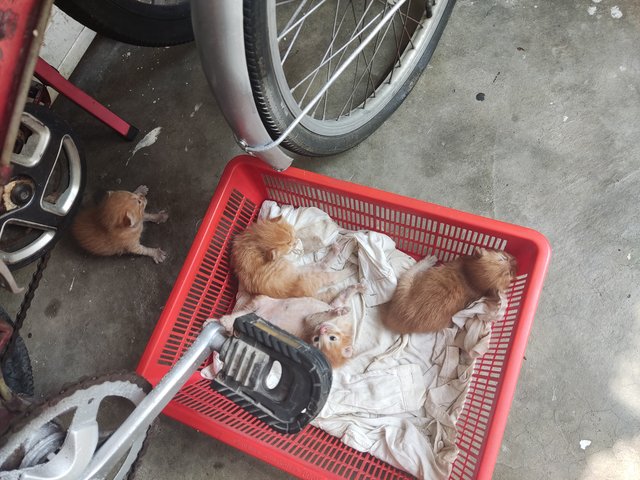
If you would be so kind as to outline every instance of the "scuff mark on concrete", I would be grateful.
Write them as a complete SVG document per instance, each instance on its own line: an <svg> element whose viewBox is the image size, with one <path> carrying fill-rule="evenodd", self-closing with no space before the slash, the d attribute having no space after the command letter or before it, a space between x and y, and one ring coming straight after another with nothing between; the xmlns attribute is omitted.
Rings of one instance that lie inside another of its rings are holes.
<svg viewBox="0 0 640 480"><path fill-rule="evenodd" d="M144 136L138 143L135 147L126 163L127 166L130 160L140 149L148 147L152 145L156 142L161 131L163 127L156 127Z"/></svg>
<svg viewBox="0 0 640 480"><path fill-rule="evenodd" d="M190 115L190 116L192 119L199 110L203 104L201 101L194 106L194 110Z"/></svg>

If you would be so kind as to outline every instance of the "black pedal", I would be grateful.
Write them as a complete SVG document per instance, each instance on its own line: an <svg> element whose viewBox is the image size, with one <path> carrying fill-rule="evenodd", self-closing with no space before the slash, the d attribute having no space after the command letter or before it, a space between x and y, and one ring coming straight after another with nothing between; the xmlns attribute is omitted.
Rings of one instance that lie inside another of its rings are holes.
<svg viewBox="0 0 640 480"><path fill-rule="evenodd" d="M284 433L297 433L316 417L323 407L330 391L332 379L332 369L323 354L300 339L273 325L254 314L249 314L234 320L234 336L225 342L219 354L224 366L212 383L212 387L279 432Z"/></svg>

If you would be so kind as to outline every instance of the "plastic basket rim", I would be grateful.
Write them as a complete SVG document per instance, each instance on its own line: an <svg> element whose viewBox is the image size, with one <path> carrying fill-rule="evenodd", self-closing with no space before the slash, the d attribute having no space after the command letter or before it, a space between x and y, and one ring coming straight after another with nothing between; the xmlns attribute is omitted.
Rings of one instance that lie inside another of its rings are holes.
<svg viewBox="0 0 640 480"><path fill-rule="evenodd" d="M450 223L464 224L465 228L469 228L500 235L505 235L529 242L536 248L535 259L528 274L527 293L523 298L520 310L518 327L514 329L510 348L505 360L494 405L477 459L476 478L490 479L496 463L525 350L534 315L551 256L551 247L546 237L541 233L530 228L474 214L348 181L341 180L290 166L282 175L301 182L314 183L338 192L357 192L358 197L367 197L373 202L387 203L403 209L426 213L445 219ZM165 306L174 304L188 286L184 280L196 265L197 255L205 245L207 233L216 217L215 213L223 205L236 172L245 169L254 169L265 174L276 175L281 174L250 155L240 155L233 158L226 166L214 194ZM158 345L161 333L158 322L137 368L138 373L145 377L155 366L152 346ZM151 383L156 384L159 379L151 378Z"/></svg>

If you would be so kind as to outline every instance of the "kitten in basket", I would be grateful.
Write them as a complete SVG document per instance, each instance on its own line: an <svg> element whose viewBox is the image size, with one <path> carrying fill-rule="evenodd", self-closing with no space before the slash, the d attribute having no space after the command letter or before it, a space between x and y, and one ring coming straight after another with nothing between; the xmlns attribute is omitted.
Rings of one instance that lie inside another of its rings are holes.
<svg viewBox="0 0 640 480"><path fill-rule="evenodd" d="M400 333L434 332L448 327L454 314L483 297L487 297L491 301L496 301L501 293L505 292L515 277L517 265L514 257L506 252L479 248L475 254L460 257L450 262L435 266L436 261L435 257L428 257L417 263L404 273L400 279L383 320L384 325L391 330Z"/></svg>
<svg viewBox="0 0 640 480"><path fill-rule="evenodd" d="M234 238L231 257L234 270L243 289L253 295L266 295L273 298L308 297L316 297L323 288L339 282L351 274L346 271L327 271L329 263L338 253L337 246L332 246L330 253L318 263L306 266L297 266L284 257L295 250L297 242L294 227L279 216L271 219L259 219Z"/></svg>
<svg viewBox="0 0 640 480"><path fill-rule="evenodd" d="M253 313L312 345L323 353L333 368L337 368L343 365L353 354L353 319L350 314L351 308L346 304L354 294L359 293L363 294L366 290L366 286L360 283L348 287L335 297L330 304L311 297L303 297L283 299L277 299L262 295L256 297L249 301L244 307L233 313L222 317L219 321L229 333L233 333L233 326L235 319L249 313ZM214 362L213 366L203 374L216 376L218 369ZM210 319L205 324L217 320Z"/></svg>
<svg viewBox="0 0 640 480"><path fill-rule="evenodd" d="M159 248L151 248L141 245L140 240L143 229L143 222L148 221L156 223L164 223L168 218L168 214L164 210L153 214L145 213L147 202L146 196L149 189L142 184L134 192L122 191L108 191L100 203L96 206L86 208L77 215L72 226L72 234L80 245L86 250L96 255L107 256L127 253L150 256L156 264L165 261L166 253Z"/></svg>

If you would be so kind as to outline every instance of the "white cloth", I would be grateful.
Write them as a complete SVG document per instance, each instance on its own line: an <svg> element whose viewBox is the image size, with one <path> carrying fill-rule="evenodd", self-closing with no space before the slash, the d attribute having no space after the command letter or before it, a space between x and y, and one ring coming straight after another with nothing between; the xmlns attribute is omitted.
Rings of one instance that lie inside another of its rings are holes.
<svg viewBox="0 0 640 480"><path fill-rule="evenodd" d="M382 460L423 479L448 478L452 464L457 455L455 423L462 409L467 387L473 371L473 361L489 349L490 322L504 315L506 304L505 298L496 306L480 300L454 316L450 327L436 333L399 336L384 328L380 320L381 312L395 290L398 277L416 261L395 248L395 243L388 236L375 232L353 232L341 229L326 213L316 208L295 208L266 201L261 207L260 218L281 216L294 226L304 249L292 259L303 265L324 257L329 245L338 242L340 253L332 266L338 270L344 266L357 268L359 280L368 285L365 301L366 309L355 297L352 301L354 324L354 357L333 373L333 384L327 403L313 424L337 437L357 450L369 452ZM356 283L353 277L344 283Z"/></svg>

